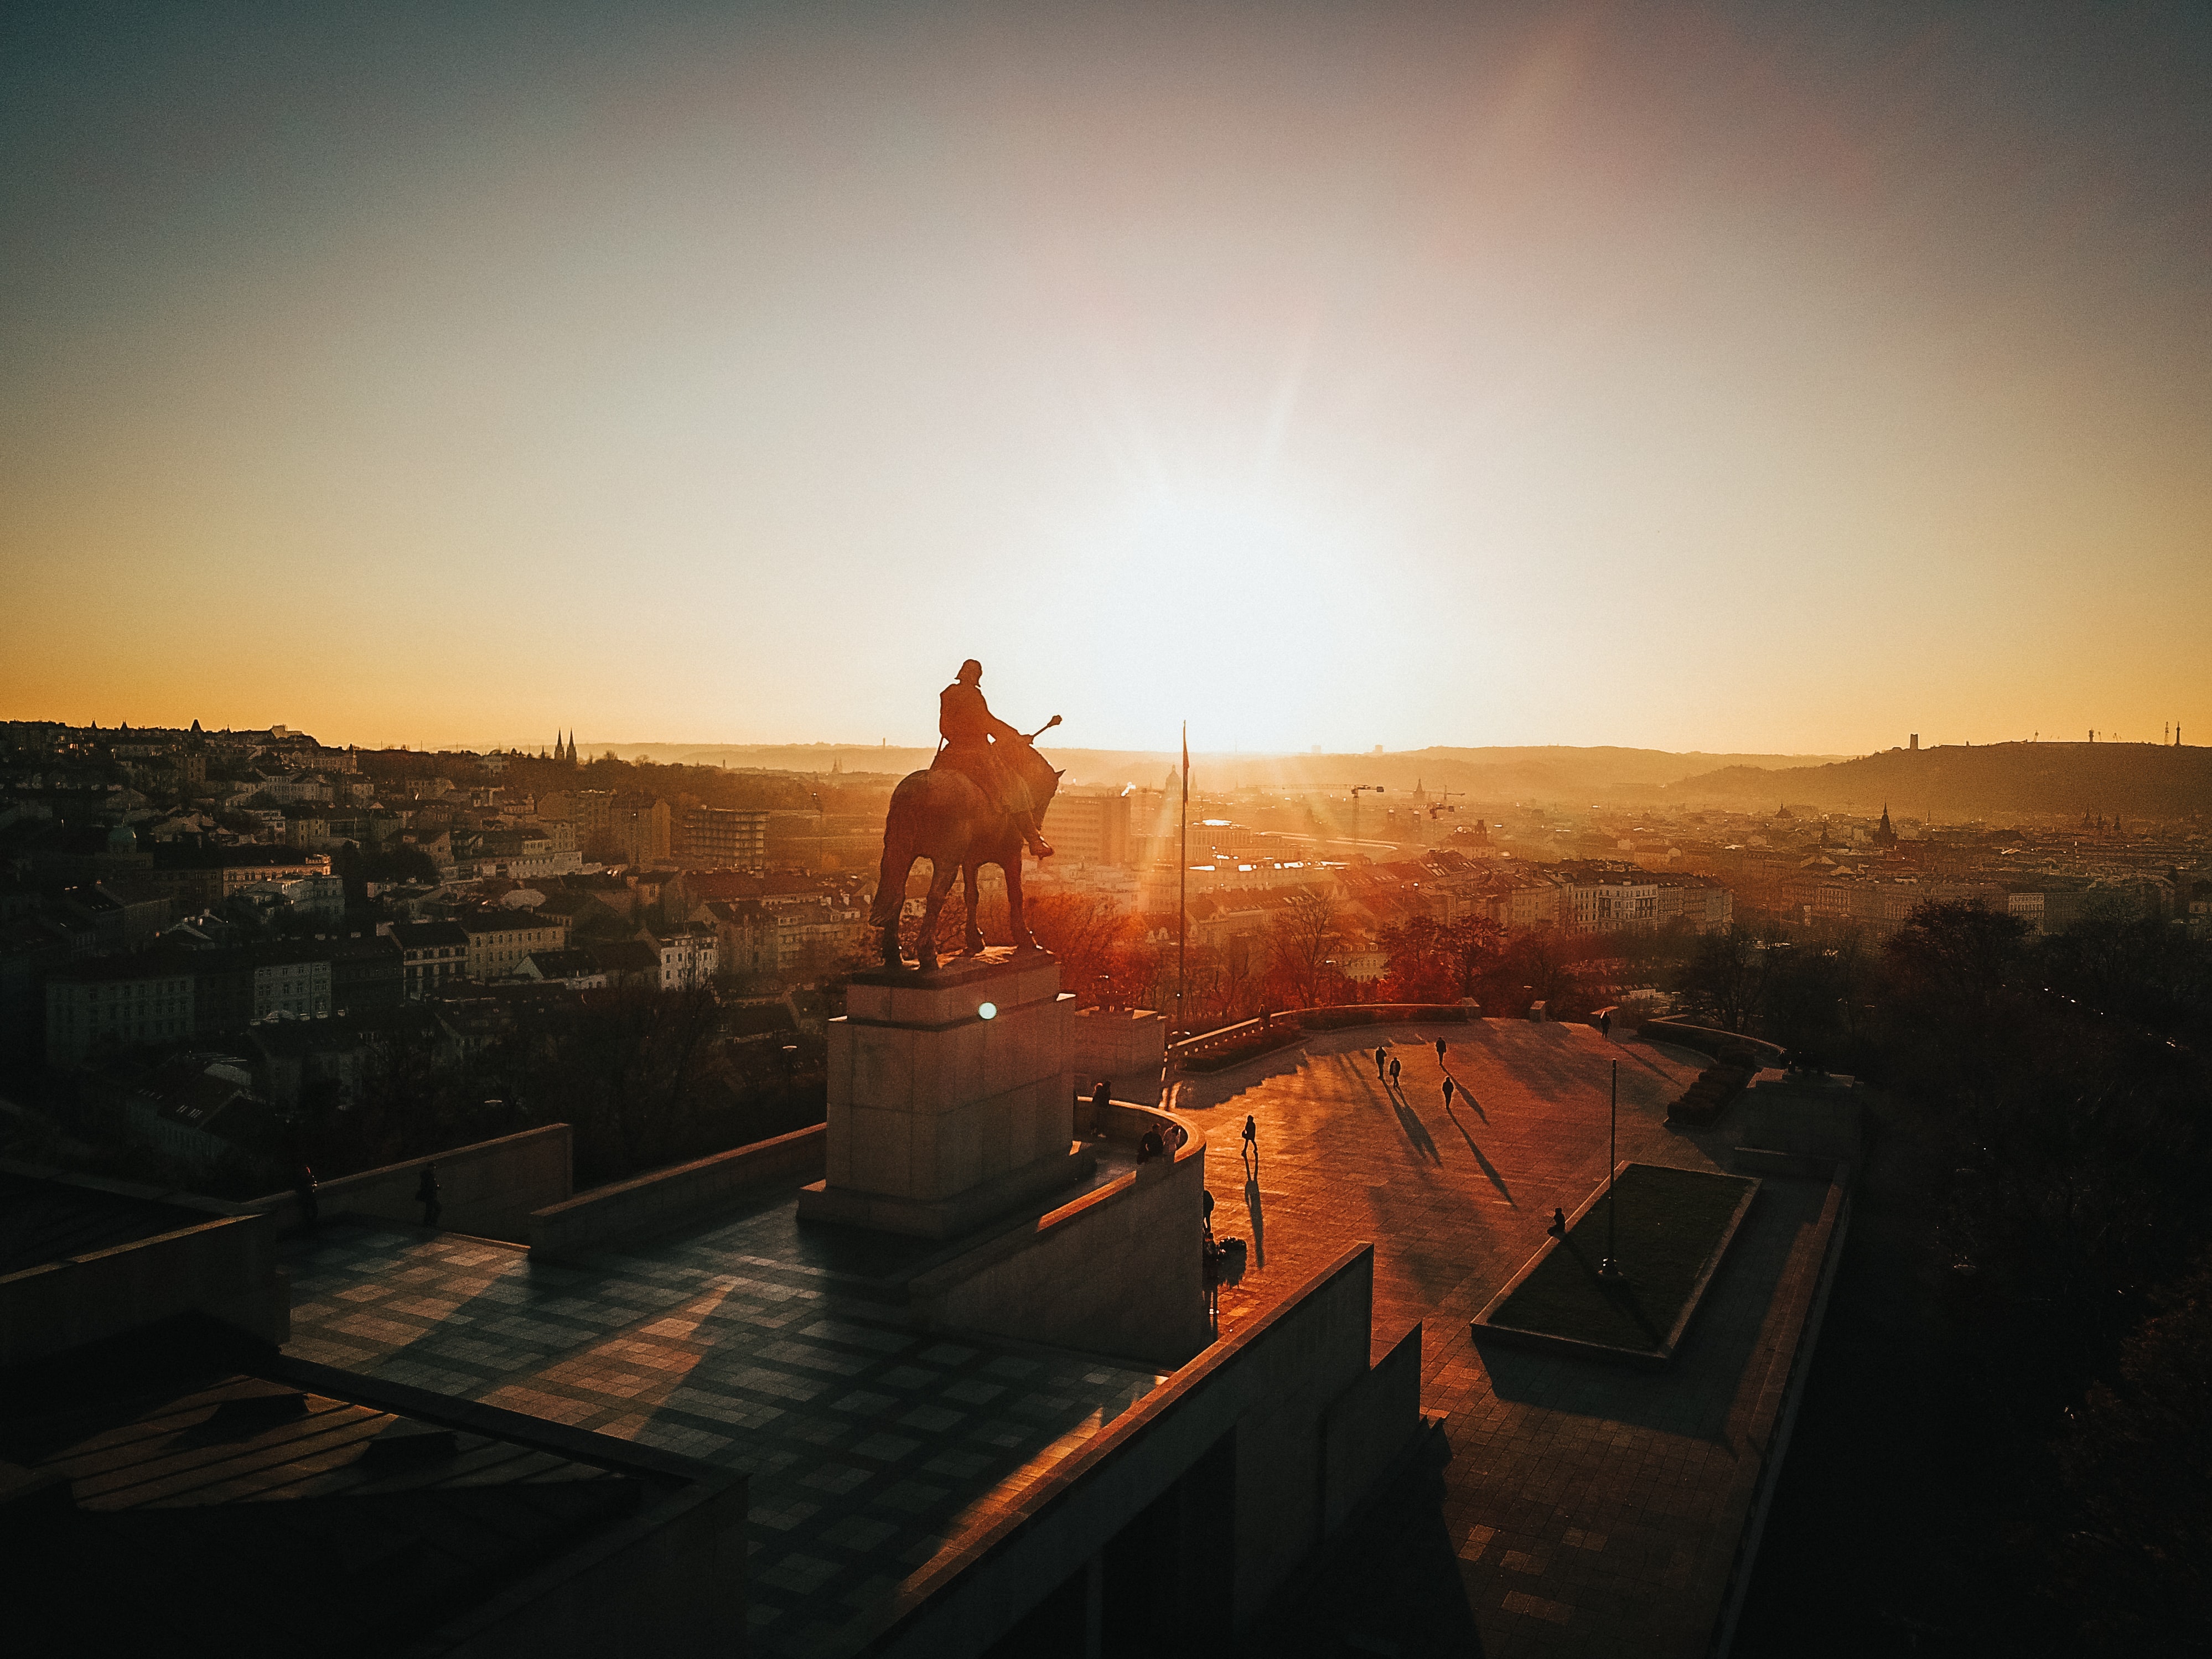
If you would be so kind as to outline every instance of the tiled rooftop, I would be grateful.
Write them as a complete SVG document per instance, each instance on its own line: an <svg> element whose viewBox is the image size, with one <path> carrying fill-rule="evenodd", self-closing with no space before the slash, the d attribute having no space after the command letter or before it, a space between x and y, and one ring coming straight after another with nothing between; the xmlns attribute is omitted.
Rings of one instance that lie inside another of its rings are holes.
<svg viewBox="0 0 2212 1659"><path fill-rule="evenodd" d="M750 1617L757 1651L798 1656L851 1652L877 1627L899 1582L991 1520L1000 1507L1154 1386L1158 1374L1114 1362L1000 1340L933 1338L904 1324L903 1279L944 1254L936 1246L796 1224L793 1194L727 1212L704 1228L571 1266L533 1262L524 1249L452 1235L343 1225L292 1246L294 1355L659 1447L750 1474Z"/></svg>

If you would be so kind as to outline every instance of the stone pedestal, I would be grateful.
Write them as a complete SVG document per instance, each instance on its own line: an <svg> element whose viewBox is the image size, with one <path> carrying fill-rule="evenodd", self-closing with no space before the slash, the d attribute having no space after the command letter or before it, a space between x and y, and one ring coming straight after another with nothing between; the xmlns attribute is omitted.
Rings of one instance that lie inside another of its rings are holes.
<svg viewBox="0 0 2212 1659"><path fill-rule="evenodd" d="M951 1238L1091 1173L1095 1157L1073 1141L1071 1062L1074 998L1059 990L1059 963L1049 953L1000 948L924 973L878 970L854 973L849 983L846 1016L830 1024L826 1178L800 1193L799 1216L933 1238Z"/></svg>

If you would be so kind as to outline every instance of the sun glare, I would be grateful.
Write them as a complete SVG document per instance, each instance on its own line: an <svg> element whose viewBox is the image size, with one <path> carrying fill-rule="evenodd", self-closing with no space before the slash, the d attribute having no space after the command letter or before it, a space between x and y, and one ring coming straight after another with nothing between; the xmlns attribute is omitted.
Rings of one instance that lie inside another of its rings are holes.
<svg viewBox="0 0 2212 1659"><path fill-rule="evenodd" d="M1079 574L1081 607L1143 665L1129 691L1147 704L1146 722L1164 732L1188 718L1209 748L1289 742L1316 728L1322 700L1314 677L1285 673L1287 663L1323 664L1342 653L1344 631L1370 611L1370 582L1376 550L1344 522L1282 491L1188 488L1158 490L1079 533L1070 569Z"/></svg>

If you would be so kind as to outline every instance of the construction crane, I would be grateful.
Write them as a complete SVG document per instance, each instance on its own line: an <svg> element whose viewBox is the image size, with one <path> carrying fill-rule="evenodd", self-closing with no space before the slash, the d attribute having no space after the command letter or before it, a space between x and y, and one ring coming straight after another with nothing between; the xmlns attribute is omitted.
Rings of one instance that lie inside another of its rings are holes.
<svg viewBox="0 0 2212 1659"><path fill-rule="evenodd" d="M1438 791L1437 800L1429 805L1429 814L1432 821L1446 811L1456 812L1458 809L1447 804L1455 794L1465 799L1467 792Z"/></svg>

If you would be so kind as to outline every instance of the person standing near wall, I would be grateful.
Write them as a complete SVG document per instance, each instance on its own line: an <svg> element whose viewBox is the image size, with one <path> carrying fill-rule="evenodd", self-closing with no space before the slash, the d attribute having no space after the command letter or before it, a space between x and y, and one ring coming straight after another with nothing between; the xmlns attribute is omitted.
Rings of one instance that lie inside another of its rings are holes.
<svg viewBox="0 0 2212 1659"><path fill-rule="evenodd" d="M440 1184L436 1175L437 1164L434 1159L425 1164L415 1195L415 1200L423 1206L423 1227L437 1228L442 1211Z"/></svg>
<svg viewBox="0 0 2212 1659"><path fill-rule="evenodd" d="M311 1167L303 1158L298 1162L295 1177L294 1189L298 1200L303 1226L309 1231L316 1230L319 1221L319 1186Z"/></svg>

